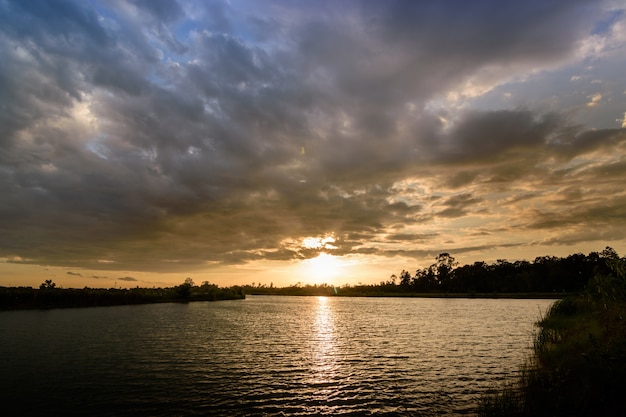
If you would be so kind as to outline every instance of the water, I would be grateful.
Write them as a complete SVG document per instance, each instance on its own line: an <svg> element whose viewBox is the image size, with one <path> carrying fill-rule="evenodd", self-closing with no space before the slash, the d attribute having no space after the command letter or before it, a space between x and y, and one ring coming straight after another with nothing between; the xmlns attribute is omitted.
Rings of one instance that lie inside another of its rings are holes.
<svg viewBox="0 0 626 417"><path fill-rule="evenodd" d="M461 415L473 414L480 393L513 376L530 353L534 324L553 301L547 300L293 297L250 296L245 300L204 303L139 305L95 308L0 312L0 398L4 409L19 410L15 415L166 416L208 415L249 416L378 415L382 416Z"/></svg>

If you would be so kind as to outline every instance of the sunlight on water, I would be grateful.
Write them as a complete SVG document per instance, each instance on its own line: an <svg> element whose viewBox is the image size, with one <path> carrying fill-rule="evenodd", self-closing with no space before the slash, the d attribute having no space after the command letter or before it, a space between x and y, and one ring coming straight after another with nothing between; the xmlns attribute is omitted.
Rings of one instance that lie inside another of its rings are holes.
<svg viewBox="0 0 626 417"><path fill-rule="evenodd" d="M513 376L529 351L534 322L552 302L548 300L395 299L324 297L285 297L260 296L234 302L170 304L80 309L2 312L0 318L0 390L9 405L22 408L22 415L89 415L93 417L197 415L262 416L374 415L379 416L420 415L471 415L478 395L498 382Z"/></svg>
<svg viewBox="0 0 626 417"><path fill-rule="evenodd" d="M330 383L334 379L338 367L336 359L335 344L334 318L333 313L326 297L317 297L317 302L314 326L314 337L311 339L313 355L312 383L317 385Z"/></svg>

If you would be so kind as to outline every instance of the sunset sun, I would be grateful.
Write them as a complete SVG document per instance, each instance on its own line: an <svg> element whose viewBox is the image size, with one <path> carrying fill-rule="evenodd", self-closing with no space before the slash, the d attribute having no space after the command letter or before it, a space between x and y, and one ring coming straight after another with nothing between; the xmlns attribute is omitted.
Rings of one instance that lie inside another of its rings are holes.
<svg viewBox="0 0 626 417"><path fill-rule="evenodd" d="M626 403L626 186L626 0L391 0L385 1L197 0L0 0L0 397L5 410L20 410L20 415L179 415L425 415L619 415Z"/></svg>
<svg viewBox="0 0 626 417"><path fill-rule="evenodd" d="M37 286L47 278L66 288L166 287L179 285L187 277L220 285L291 285L295 283L376 284L403 270L430 265L437 253L448 252L464 263L504 259L512 261L593 251L609 246L620 252L626 251L624 179L626 172L626 14L624 1L604 0L512 2L498 1L448 1L325 2L322 8L311 2L228 0L88 0L36 1L0 0L0 52L0 286Z"/></svg>
<svg viewBox="0 0 626 417"><path fill-rule="evenodd" d="M306 260L302 262L305 277L304 281L307 283L316 284L326 283L331 284L333 280L340 276L345 265L341 259L332 255L322 252L317 257Z"/></svg>

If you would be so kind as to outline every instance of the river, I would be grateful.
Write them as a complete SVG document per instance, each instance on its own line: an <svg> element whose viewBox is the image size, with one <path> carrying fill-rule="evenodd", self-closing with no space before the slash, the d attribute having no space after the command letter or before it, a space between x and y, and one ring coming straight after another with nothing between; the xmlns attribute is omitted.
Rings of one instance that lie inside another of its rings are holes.
<svg viewBox="0 0 626 417"><path fill-rule="evenodd" d="M248 296L246 300L230 301L0 312L0 395L4 410L17 410L15 415L108 416L269 416L364 415L389 416L473 415L480 394L513 376L530 353L535 323L555 300L400 298L364 298Z"/></svg>

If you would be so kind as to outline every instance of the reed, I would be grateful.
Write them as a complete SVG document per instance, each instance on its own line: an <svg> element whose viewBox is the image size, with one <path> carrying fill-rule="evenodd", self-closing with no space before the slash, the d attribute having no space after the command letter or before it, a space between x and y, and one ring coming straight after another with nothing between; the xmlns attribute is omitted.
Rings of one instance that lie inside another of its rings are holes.
<svg viewBox="0 0 626 417"><path fill-rule="evenodd" d="M480 399L479 416L505 416L622 416L626 407L626 297L626 259L613 259L609 264L611 273L594 276L584 293L557 301L537 324L539 329L535 337L533 355L523 367L519 377L515 382L487 394Z"/></svg>

